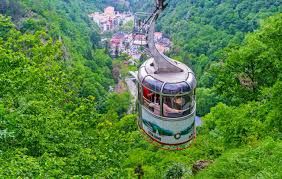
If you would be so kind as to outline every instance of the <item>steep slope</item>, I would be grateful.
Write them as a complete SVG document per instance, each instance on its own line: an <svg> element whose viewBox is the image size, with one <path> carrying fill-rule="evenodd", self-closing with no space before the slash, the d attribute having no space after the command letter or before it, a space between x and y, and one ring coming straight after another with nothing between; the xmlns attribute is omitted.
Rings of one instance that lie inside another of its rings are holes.
<svg viewBox="0 0 282 179"><path fill-rule="evenodd" d="M172 35L173 40L176 42L176 47L181 49L182 57L185 61L185 55L187 55L195 69L200 80L203 70L209 62L219 59L219 50L225 47L229 44L240 43L243 38L245 33L253 31L258 28L259 21L282 10L281 7L281 2L275 1L229 1L204 1L206 0L194 1L171 1L165 16L161 19L160 24L161 28L166 32ZM208 62L206 57L208 57Z"/></svg>
<svg viewBox="0 0 282 179"><path fill-rule="evenodd" d="M106 112L102 105L107 102L109 85L113 84L111 72L111 60L101 49L97 49L99 37L96 28L88 19L87 14L84 10L87 4L80 1L65 1L61 0L51 1L0 1L1 13L11 16L11 19L0 14L0 121L0 177L34 177L38 176L51 177L59 177L75 175L91 175L97 171L92 165L95 161L97 150L89 143L93 136L97 136L97 130L90 136L85 135L86 131L92 131L98 123L103 122L101 113ZM121 105L117 111L124 111ZM125 110L129 104L125 103ZM110 113L116 115L115 110ZM125 95L125 100L129 101ZM115 102L119 102L118 97Z"/></svg>
<svg viewBox="0 0 282 179"><path fill-rule="evenodd" d="M170 35L175 44L175 48L171 55L178 59L183 61L187 64L192 66L201 82L199 84L204 87L212 85L202 76L206 68L211 62L220 59L221 49L229 45L241 43L246 33L254 31L258 26L261 20L272 15L282 11L281 2L275 0L267 1L262 0L226 1L188 0L172 0L168 1L168 6L159 22L158 28ZM148 12L153 6L154 1L140 1L130 0L134 10L138 11L142 10Z"/></svg>
<svg viewBox="0 0 282 179"><path fill-rule="evenodd" d="M125 115L130 101L128 94L119 95L107 93L108 85L113 83L110 77L111 59L99 49L97 32L88 19L84 10L96 8L94 1L63 0L39 1L26 0L19 4L15 1L5 4L6 9L0 9L2 13L12 16L12 20L1 15L0 22L0 178L28 177L33 178L134 178L143 172L144 178L176 178L201 177L217 178L258 177L281 178L281 95L281 26L282 20L281 13L266 19L259 29L243 38L244 35L229 48L220 51L223 58L214 57L216 62L206 76L212 79L211 89L201 88L202 92L208 99L202 99L202 103L208 102L214 105L219 101L225 101L213 108L210 113L203 118L205 124L199 128L196 142L186 150L176 152L160 150L143 139L136 127L134 115ZM199 160L210 161L208 168L196 174L192 172L192 165ZM217 38L217 31L222 32L225 28L214 26L214 33L201 31L212 40ZM179 52L181 57L188 54L180 46ZM202 58L209 63L212 56L207 54ZM178 33L176 26L172 30L171 34ZM203 114L207 113L209 109L206 104ZM172 7L180 1L173 1ZM197 3L193 1L185 1L185 3ZM211 1L203 1L207 6ZM217 1L226 4L230 1ZM196 59L199 54L193 52ZM233 35L229 28L228 34ZM197 6L196 11L202 8ZM238 33L244 32L241 28ZM181 33L186 34L185 29Z"/></svg>
<svg viewBox="0 0 282 179"><path fill-rule="evenodd" d="M173 49L168 55L183 62L191 67L196 74L198 81L198 88L197 99L198 105L197 115L203 116L209 112L211 107L215 106L216 103L224 100L212 89L215 79L213 72L209 72L211 66L213 66L222 59L226 58L226 52L223 51L227 47L233 47L241 44L246 34L255 31L258 27L262 20L272 15L282 12L282 6L281 2L275 0L267 1L262 0L242 1L213 1L201 0L197 1L191 0L169 0L167 8L159 21L158 29L169 35L173 41L174 45ZM150 12L154 6L154 1L143 1L129 0L132 6L134 11L141 11Z"/></svg>

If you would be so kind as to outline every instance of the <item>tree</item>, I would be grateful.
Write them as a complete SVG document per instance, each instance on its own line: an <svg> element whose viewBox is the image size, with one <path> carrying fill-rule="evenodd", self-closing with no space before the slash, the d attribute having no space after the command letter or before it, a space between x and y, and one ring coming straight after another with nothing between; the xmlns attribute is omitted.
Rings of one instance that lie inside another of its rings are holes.
<svg viewBox="0 0 282 179"><path fill-rule="evenodd" d="M168 170L165 176L165 178L170 179L181 179L183 177L184 173L184 171L183 166L176 164L172 166L168 169Z"/></svg>
<svg viewBox="0 0 282 179"><path fill-rule="evenodd" d="M139 164L135 169L134 173L135 171L135 173L138 177L138 179L140 179L144 176L144 172L142 168L142 165Z"/></svg>
<svg viewBox="0 0 282 179"><path fill-rule="evenodd" d="M262 88L272 86L276 82L281 71L281 62L280 58L282 49L281 45L276 42L280 40L279 34L282 34L281 30L277 30L280 25L281 27L281 14L280 14L268 19L259 31L246 37L244 44L236 49L229 51L227 59L216 68L213 73L217 74L215 84L218 94L222 94L223 98L228 99L228 104L239 104L246 101L257 100L261 92Z"/></svg>

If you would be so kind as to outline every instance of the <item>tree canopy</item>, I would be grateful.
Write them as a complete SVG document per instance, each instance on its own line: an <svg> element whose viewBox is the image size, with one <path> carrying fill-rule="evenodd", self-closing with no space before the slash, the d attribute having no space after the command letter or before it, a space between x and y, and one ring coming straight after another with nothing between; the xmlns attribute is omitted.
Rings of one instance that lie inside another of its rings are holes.
<svg viewBox="0 0 282 179"><path fill-rule="evenodd" d="M145 140L136 125L137 114L127 114L132 99L128 93L118 94L108 91L115 84L112 74L112 60L99 45L99 28L86 17L89 10L100 10L111 1L47 0L40 1L28 0L23 1L5 0L0 3L0 178L136 178L140 176L147 178L249 178L253 177L270 178L282 178L281 151L282 126L281 113L282 106L281 57L281 29L282 19L281 4L277 1L211 1L203 0L197 1L171 0L167 11L158 26L174 38L175 46L170 55L176 57L192 67L198 76L199 84L197 95L198 115L203 116L203 125L197 128L197 139L188 149L181 151L168 151L159 149ZM196 172L191 169L199 161L207 161L209 167ZM144 1L138 1L132 8L149 7Z"/></svg>

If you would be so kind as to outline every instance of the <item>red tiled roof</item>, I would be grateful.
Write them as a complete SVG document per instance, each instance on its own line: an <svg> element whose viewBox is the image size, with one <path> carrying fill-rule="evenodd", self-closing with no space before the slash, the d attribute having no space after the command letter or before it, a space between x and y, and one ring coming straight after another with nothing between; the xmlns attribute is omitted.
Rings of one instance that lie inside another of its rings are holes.
<svg viewBox="0 0 282 179"><path fill-rule="evenodd" d="M121 39L111 39L111 43L120 43L121 41Z"/></svg>

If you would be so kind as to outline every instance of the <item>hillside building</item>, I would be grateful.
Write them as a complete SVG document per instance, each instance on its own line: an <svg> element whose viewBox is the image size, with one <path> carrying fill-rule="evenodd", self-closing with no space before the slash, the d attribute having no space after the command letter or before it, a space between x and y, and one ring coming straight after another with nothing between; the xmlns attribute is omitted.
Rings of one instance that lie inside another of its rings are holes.
<svg viewBox="0 0 282 179"><path fill-rule="evenodd" d="M134 16L132 14L128 13L120 13L119 11L115 11L115 8L110 6L105 8L103 13L95 12L89 15L89 16L100 28L102 33L104 32L116 30L117 28L126 23L134 20Z"/></svg>

